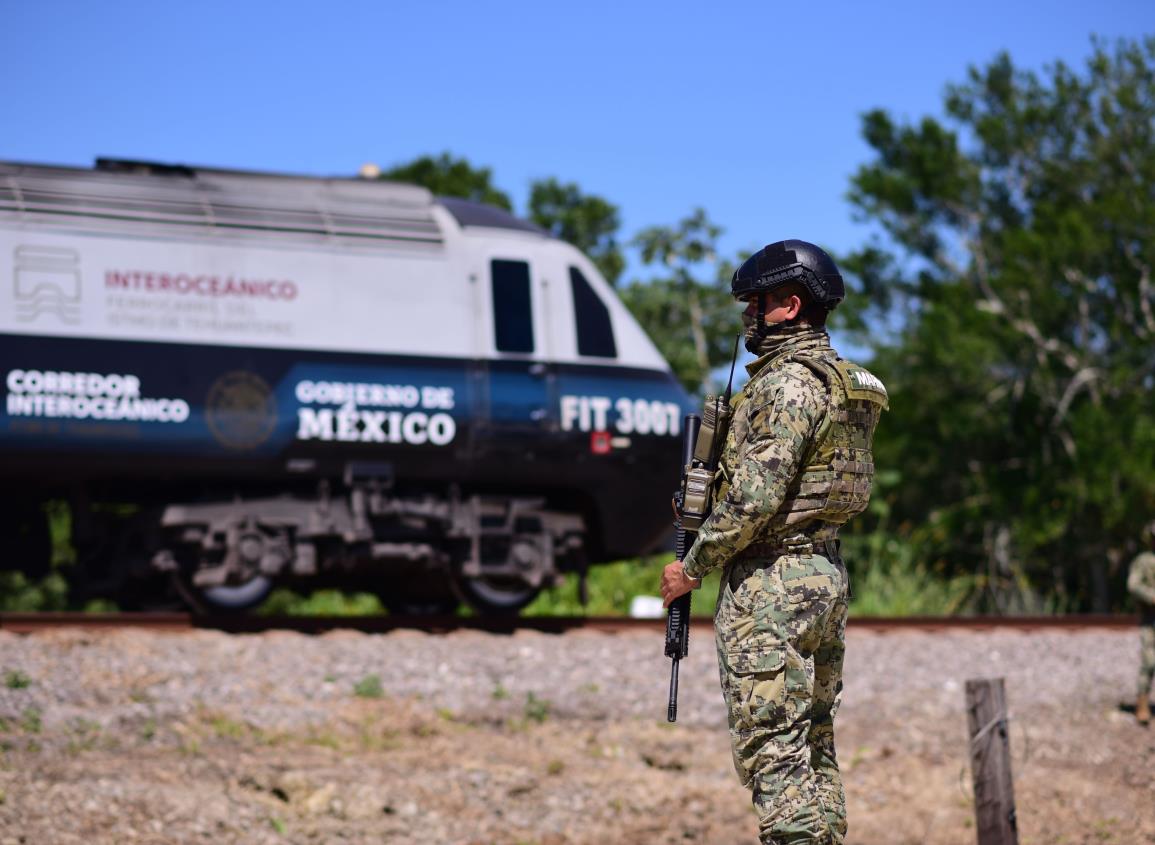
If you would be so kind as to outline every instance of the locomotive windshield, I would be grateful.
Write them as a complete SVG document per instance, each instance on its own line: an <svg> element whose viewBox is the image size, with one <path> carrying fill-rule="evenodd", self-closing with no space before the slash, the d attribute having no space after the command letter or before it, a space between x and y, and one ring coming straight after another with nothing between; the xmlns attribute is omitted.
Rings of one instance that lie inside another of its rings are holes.
<svg viewBox="0 0 1155 845"><path fill-rule="evenodd" d="M618 355L609 310L585 277L577 268L570 266L569 271L576 323L578 351L579 355L612 358Z"/></svg>

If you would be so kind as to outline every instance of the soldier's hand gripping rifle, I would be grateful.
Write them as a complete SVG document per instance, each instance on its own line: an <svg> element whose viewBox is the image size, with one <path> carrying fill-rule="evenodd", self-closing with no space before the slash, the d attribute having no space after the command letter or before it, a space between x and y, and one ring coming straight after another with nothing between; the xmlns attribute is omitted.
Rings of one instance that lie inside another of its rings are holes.
<svg viewBox="0 0 1155 845"><path fill-rule="evenodd" d="M679 489L674 493L676 559L682 561L692 545L700 527L712 508L713 481L717 465L719 444L724 442L731 415L730 400L734 363L724 397L707 396L702 419L695 415L687 415L684 420L683 437L682 475ZM677 707L679 661L687 655L692 593L688 592L671 602L668 612L664 654L672 660L667 719L670 723L676 721ZM736 363L737 345L736 339L734 359Z"/></svg>

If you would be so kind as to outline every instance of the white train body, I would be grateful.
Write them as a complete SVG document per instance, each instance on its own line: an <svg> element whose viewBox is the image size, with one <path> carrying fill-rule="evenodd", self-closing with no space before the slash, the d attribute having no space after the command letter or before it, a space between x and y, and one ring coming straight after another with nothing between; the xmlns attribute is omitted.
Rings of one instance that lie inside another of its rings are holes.
<svg viewBox="0 0 1155 845"><path fill-rule="evenodd" d="M663 531L666 509L660 491L676 477L677 437L688 400L656 349L584 254L539 229L487 205L434 197L422 188L378 181L321 179L107 162L91 170L0 163L0 456L10 481L31 486L5 508L10 531L39 537L37 507L51 498L71 501L80 545L121 583L125 526L94 525L92 503L128 502L155 515L133 523L147 573L174 572L219 604L247 604L276 582L320 577L358 558L373 579L403 558L423 573L440 572L509 587L519 581L511 556L534 557L519 580L539 588L580 557L597 560L646 551ZM491 553L482 548L483 523L516 513L540 540L538 553L520 552L512 526ZM436 502L443 512L404 543L385 513L420 502ZM313 526L324 496L332 510L334 493L344 512L329 528ZM257 541L244 556L231 538L247 525ZM43 547L27 542L13 553L40 560ZM176 550L170 537L181 532L199 538ZM375 491L377 513L363 500L369 486ZM288 494L297 511L276 503Z"/></svg>

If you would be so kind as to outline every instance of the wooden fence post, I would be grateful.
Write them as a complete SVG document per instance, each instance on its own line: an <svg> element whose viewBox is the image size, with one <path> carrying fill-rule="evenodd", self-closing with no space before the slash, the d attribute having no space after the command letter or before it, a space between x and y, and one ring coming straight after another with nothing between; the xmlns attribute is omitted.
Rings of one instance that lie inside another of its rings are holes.
<svg viewBox="0 0 1155 845"><path fill-rule="evenodd" d="M998 679L969 679L965 686L970 742L970 756L974 789L978 845L1018 845L1017 822L1014 802L1004 680Z"/></svg>

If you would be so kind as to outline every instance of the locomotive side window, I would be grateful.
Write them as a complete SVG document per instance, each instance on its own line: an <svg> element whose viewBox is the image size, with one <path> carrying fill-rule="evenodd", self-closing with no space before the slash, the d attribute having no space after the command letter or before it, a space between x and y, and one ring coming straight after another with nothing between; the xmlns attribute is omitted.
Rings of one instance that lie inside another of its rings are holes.
<svg viewBox="0 0 1155 845"><path fill-rule="evenodd" d="M616 345L609 310L581 272L576 267L570 267L569 270L576 322L578 351L579 355L615 358L616 354Z"/></svg>
<svg viewBox="0 0 1155 845"><path fill-rule="evenodd" d="M501 352L530 353L534 352L534 342L529 265L525 261L493 260L491 264L493 307L496 349Z"/></svg>

